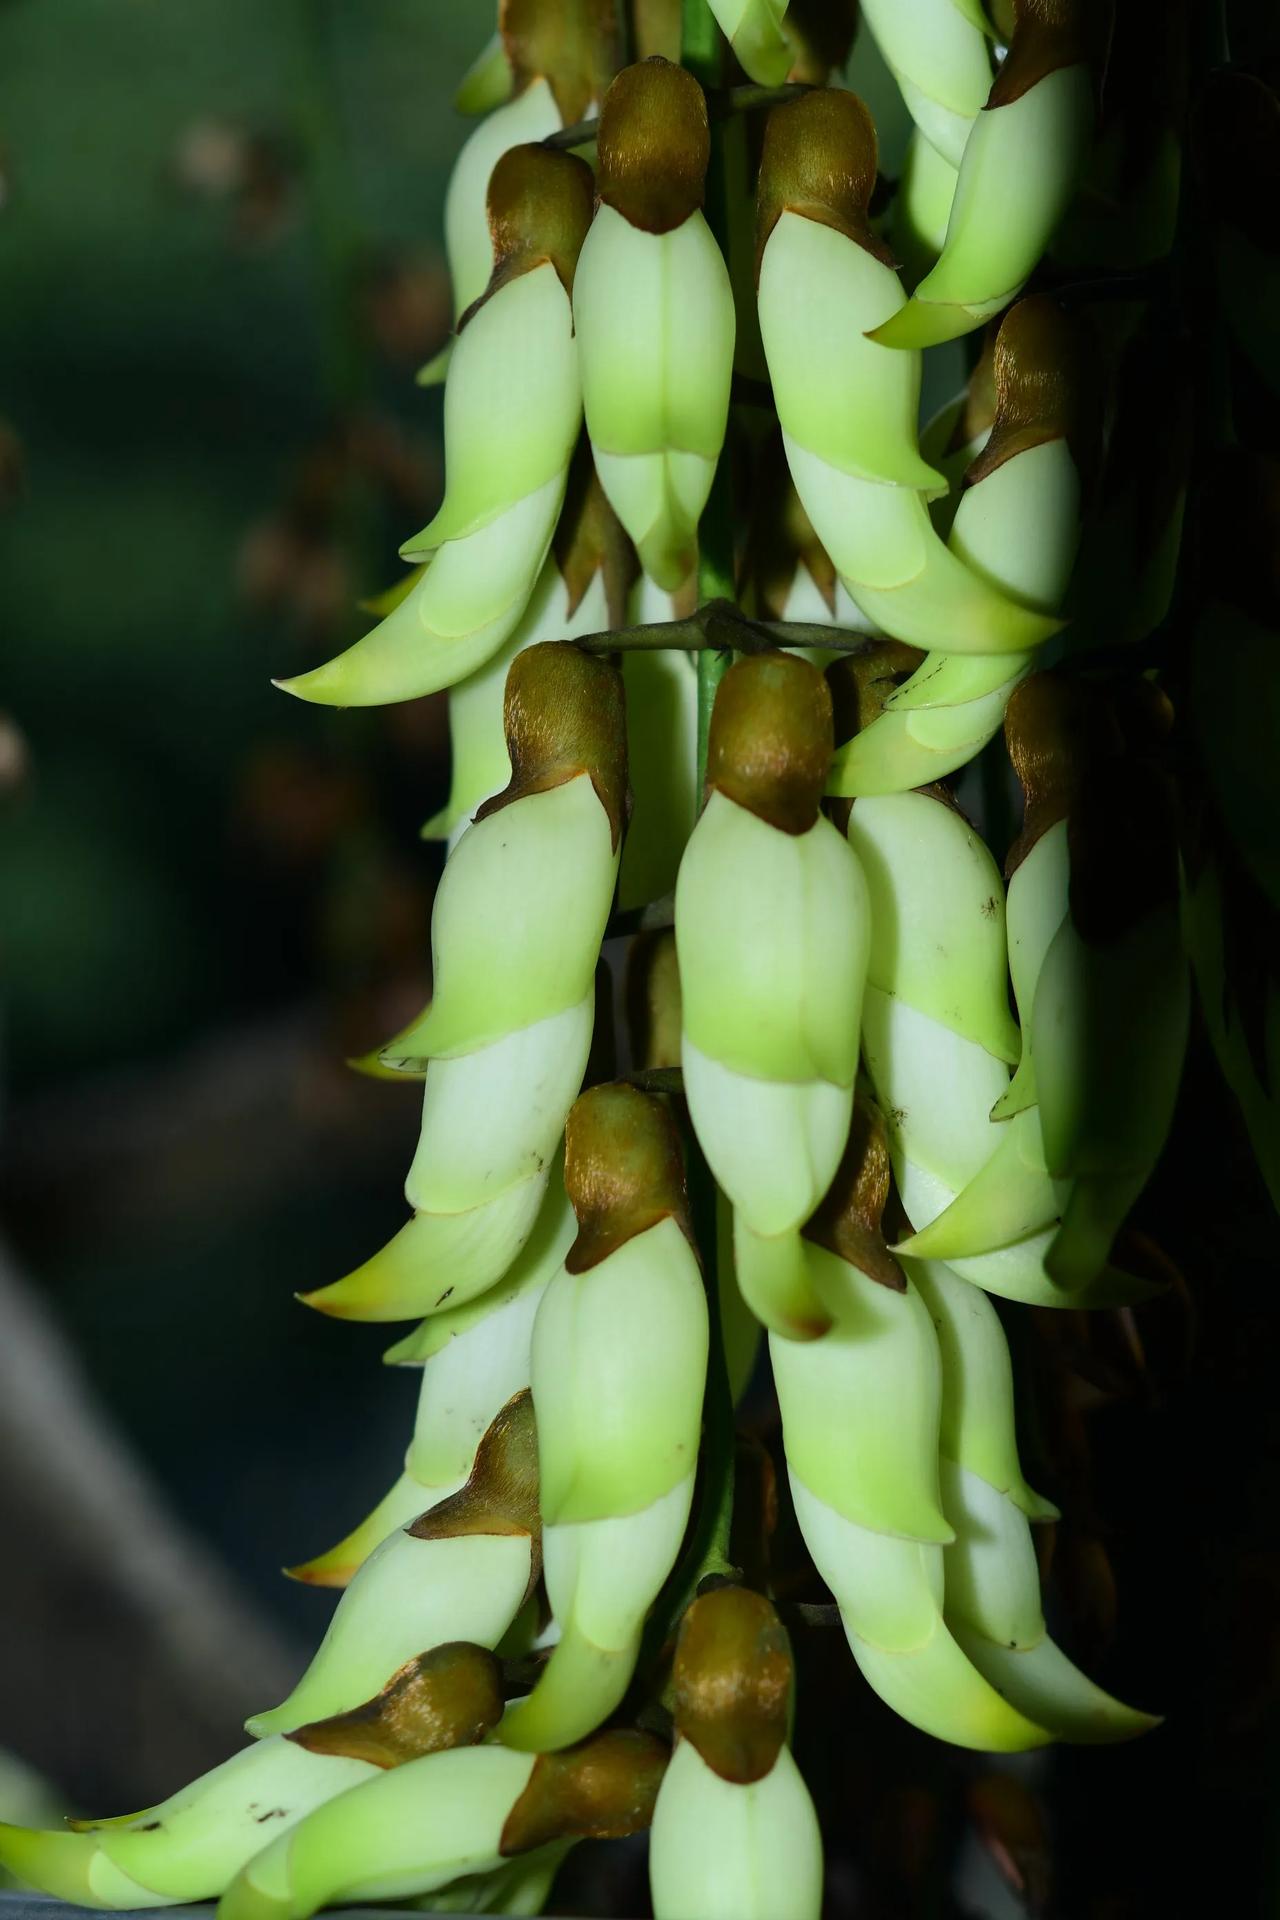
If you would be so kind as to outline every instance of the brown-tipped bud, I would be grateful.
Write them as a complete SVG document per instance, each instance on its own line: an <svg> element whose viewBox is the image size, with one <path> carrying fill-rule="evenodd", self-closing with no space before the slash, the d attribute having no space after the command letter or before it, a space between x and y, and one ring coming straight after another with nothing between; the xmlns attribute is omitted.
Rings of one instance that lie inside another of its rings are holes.
<svg viewBox="0 0 1280 1920"><path fill-rule="evenodd" d="M1014 103L1040 81L1059 69L1083 63L1099 71L1104 61L1110 25L1108 0L1012 0L1013 27L1007 54L997 74L986 104L988 110Z"/></svg>
<svg viewBox="0 0 1280 1920"><path fill-rule="evenodd" d="M624 1082L591 1088L576 1100L566 1123L564 1178L566 1191L579 1223L579 1233L564 1263L570 1273L584 1273L634 1237L670 1216L692 1242L682 1153L674 1122L666 1102Z"/></svg>
<svg viewBox="0 0 1280 1920"><path fill-rule="evenodd" d="M797 836L809 830L816 821L834 747L832 699L823 675L807 662L789 654L768 652L742 659L729 670L718 687L709 730L706 785L784 832Z"/></svg>
<svg viewBox="0 0 1280 1920"><path fill-rule="evenodd" d="M285 1737L312 1752L362 1760L389 1769L426 1754L480 1743L502 1718L504 1703L501 1664L491 1651L466 1642L450 1642L427 1651L405 1664L373 1699L347 1711L293 1730Z"/></svg>
<svg viewBox="0 0 1280 1920"><path fill-rule="evenodd" d="M623 54L619 0L499 0L499 28L513 73L521 86L541 77L549 83L564 125L570 125L584 118L592 102L600 99Z"/></svg>
<svg viewBox="0 0 1280 1920"><path fill-rule="evenodd" d="M484 804L474 817L479 820L527 796L553 788L586 773L609 817L615 849L621 836L628 806L625 698L621 672L609 661L583 652L569 642L545 642L518 653L508 672L504 702L504 725L513 777L505 790Z"/></svg>
<svg viewBox="0 0 1280 1920"><path fill-rule="evenodd" d="M575 155L531 143L509 148L495 164L488 187L487 211L494 256L493 274L485 294L460 322L460 327L481 304L514 278L548 261L553 265L567 293L571 295L578 257L594 214L594 179L589 165Z"/></svg>
<svg viewBox="0 0 1280 1920"><path fill-rule="evenodd" d="M788 1736L794 1672L789 1638L769 1600L749 1589L726 1585L702 1595L687 1609L680 1627L673 1670L674 1716L678 1733L690 1741L706 1764L724 1780L744 1786L767 1776Z"/></svg>
<svg viewBox="0 0 1280 1920"><path fill-rule="evenodd" d="M571 464L566 498L553 540L553 553L568 595L567 618L575 614L597 573L603 578L609 627L618 628L625 624L628 595L640 572L638 556L607 499L596 472L586 437L582 437Z"/></svg>
<svg viewBox="0 0 1280 1920"><path fill-rule="evenodd" d="M860 1090L856 1094L850 1133L842 1159L825 1198L802 1230L806 1238L828 1250L875 1281L895 1291L906 1291L906 1282L898 1262L888 1250L881 1225L893 1185L884 1119L875 1103Z"/></svg>
<svg viewBox="0 0 1280 1920"><path fill-rule="evenodd" d="M1096 364L1087 353L1080 326L1044 295L1020 299L1005 315L996 338L993 355L995 406L989 440L965 473L964 484L972 487L1016 455L1057 439L1065 439L1081 476L1087 481L1095 464L1101 411L1101 384Z"/></svg>
<svg viewBox="0 0 1280 1920"><path fill-rule="evenodd" d="M650 1826L658 1790L670 1756L667 1746L651 1734L630 1730L612 1730L560 1752L539 1754L525 1788L504 1823L499 1851L508 1857L562 1838L621 1838Z"/></svg>
<svg viewBox="0 0 1280 1920"><path fill-rule="evenodd" d="M773 109L767 121L757 193L756 269L779 216L787 210L833 228L888 263L892 257L870 227L868 211L877 180L877 142L874 121L860 97L843 89L817 88Z"/></svg>
<svg viewBox="0 0 1280 1920"><path fill-rule="evenodd" d="M427 1541L468 1536L529 1536L532 1545L529 1590L535 1585L541 1570L541 1531L536 1421L531 1392L526 1388L506 1402L481 1438L470 1476L463 1487L419 1516L405 1531L414 1538Z"/></svg>
<svg viewBox="0 0 1280 1920"><path fill-rule="evenodd" d="M790 76L795 81L816 86L825 85L832 75L843 70L851 52L858 21L858 0L791 0L786 15L785 30L793 45L795 56Z"/></svg>
<svg viewBox="0 0 1280 1920"><path fill-rule="evenodd" d="M832 699L835 741L842 746L881 716L890 697L920 666L925 656L922 651L897 640L871 640L865 649L837 658L825 673Z"/></svg>
<svg viewBox="0 0 1280 1920"><path fill-rule="evenodd" d="M682 1048L682 1000L675 937L671 927L641 934L633 943L628 956L626 990L634 1058L647 1070L679 1068Z"/></svg>
<svg viewBox="0 0 1280 1920"><path fill-rule="evenodd" d="M703 203L710 144L706 99L700 86L691 73L657 55L624 69L611 84L601 109L597 147L599 198L637 228L652 233L666 233L683 224Z"/></svg>

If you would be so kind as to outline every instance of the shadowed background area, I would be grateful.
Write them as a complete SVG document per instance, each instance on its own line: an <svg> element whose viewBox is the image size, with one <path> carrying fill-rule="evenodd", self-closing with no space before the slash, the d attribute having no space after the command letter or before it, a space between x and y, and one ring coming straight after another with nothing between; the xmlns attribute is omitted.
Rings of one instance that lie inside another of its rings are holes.
<svg viewBox="0 0 1280 1920"><path fill-rule="evenodd" d="M330 1545L364 1514L399 1469L418 1378L380 1369L387 1331L324 1321L291 1297L346 1272L399 1226L420 1095L352 1074L343 1062L394 1032L424 1000L436 851L416 838L447 788L443 701L352 714L305 708L269 682L319 662L368 624L356 603L396 577L396 545L429 517L440 493L440 397L412 380L449 331L449 292L440 248L444 183L467 126L451 109L452 87L492 29L493 0L0 0L0 1569L0 1745L52 1785L0 1766L0 1818L125 1809L159 1796L238 1746L244 1714L281 1696L319 1635L333 1601L280 1579L279 1567ZM1049 1383L1026 1409L1032 1457L1055 1459L1076 1511L1055 1542L1064 1641L1118 1691L1170 1714L1169 1727L1134 1749L1060 1754L998 1769L929 1744L878 1706L827 1631L800 1642L801 1753L816 1760L835 1916L1003 1914L1042 1909L1103 1920L1168 1913L1271 1858L1280 1652L1273 1358L1274 1220L1199 1029L1178 1131L1140 1215L1186 1272L1190 1292L1088 1335L1073 1316L1006 1317L1027 1376ZM645 1912L641 1850L587 1856L562 1908ZM889 154L902 111L886 85L873 100ZM776 1411L760 1391L754 1424L776 1446Z"/></svg>

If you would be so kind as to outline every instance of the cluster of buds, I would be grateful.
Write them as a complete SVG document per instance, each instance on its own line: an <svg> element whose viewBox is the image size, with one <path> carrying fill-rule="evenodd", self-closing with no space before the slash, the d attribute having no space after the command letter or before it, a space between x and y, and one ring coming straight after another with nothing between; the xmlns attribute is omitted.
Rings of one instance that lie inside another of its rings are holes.
<svg viewBox="0 0 1280 1920"><path fill-rule="evenodd" d="M1073 671L1072 573L1097 500L1109 549L1131 526L1123 387L1101 479L1106 353L1035 275L1091 155L1101 59L1089 0L864 0L863 17L915 126L896 200L886 209L871 113L840 81L851 9L769 0L502 0L498 38L464 81L461 104L488 114L461 152L445 211L457 334L423 380L443 379L447 492L370 634L287 690L338 707L451 691L452 789L427 835L447 842L432 924L432 1000L376 1057L377 1071L422 1079L422 1132L405 1184L412 1217L380 1253L302 1298L338 1319L415 1323L386 1356L423 1374L405 1470L360 1525L293 1573L341 1593L327 1633L288 1699L248 1721L253 1745L156 1808L53 1835L0 1828L0 1860L78 1903L125 1909L221 1896L223 1920L300 1920L328 1903L426 1898L458 1911L537 1912L574 1842L652 1829L649 1870L656 1920L818 1920L823 1840L790 1740L797 1704L789 1594L821 1584L865 1681L901 1718L935 1739L986 1752L1129 1738L1154 1723L1089 1679L1047 1633L1034 1531L1058 1512L1023 1476L1002 1302L1042 1309L1131 1308L1154 1289L1125 1263L1126 1225L1172 1125L1189 1017L1184 917L1203 973L1218 971L1212 865L1186 876L1169 768L1170 700L1143 674ZM734 1400L773 1380L777 1478L759 1553L743 1553L734 1513ZM996 797L1016 773L1026 813L1004 869L947 784L981 753ZM1144 635L1168 607L1182 516L1175 482L1143 563ZM923 353L972 333L966 391L921 433ZM1243 569L1226 625L1243 657L1275 633L1274 585ZM1265 1081L1231 1053L1260 1131L1275 1124ZM775 1580L774 1532L808 1557Z"/></svg>

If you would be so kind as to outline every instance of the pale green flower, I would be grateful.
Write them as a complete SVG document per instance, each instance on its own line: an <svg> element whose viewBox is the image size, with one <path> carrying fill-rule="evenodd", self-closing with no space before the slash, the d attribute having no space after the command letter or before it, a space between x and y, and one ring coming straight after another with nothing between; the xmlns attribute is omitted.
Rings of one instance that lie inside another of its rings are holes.
<svg viewBox="0 0 1280 1920"><path fill-rule="evenodd" d="M514 771L506 792L488 803L448 860L436 897L432 926L434 995L422 1018L397 1038L395 1059L428 1063L419 1146L405 1185L415 1216L380 1253L353 1274L306 1297L309 1304L340 1317L386 1320L409 1318L462 1304L496 1284L517 1257L538 1215L567 1112L582 1083L594 1023L594 973L616 883L626 782L624 697L617 669L564 643L545 643L519 653L509 670L506 697L507 746Z"/></svg>
<svg viewBox="0 0 1280 1920"><path fill-rule="evenodd" d="M601 483L653 582L668 590L679 588L695 566L697 524L708 496L725 431L733 357L734 307L727 267L700 211L709 146L705 98L692 75L656 57L624 70L612 84L601 109L599 144L599 210L584 243L574 282L573 306L587 426Z"/></svg>
<svg viewBox="0 0 1280 1920"><path fill-rule="evenodd" d="M960 167L973 123L985 105L991 88L992 66L988 40L991 31L978 0L862 0L861 14L898 86L920 134L953 171Z"/></svg>
<svg viewBox="0 0 1280 1920"><path fill-rule="evenodd" d="M793 50L783 30L783 22L788 0L709 0L711 10L742 68L751 80L763 86L774 87L785 81L793 63Z"/></svg>
<svg viewBox="0 0 1280 1920"><path fill-rule="evenodd" d="M378 626L335 660L280 685L305 699L338 706L383 704L413 698L460 681L483 665L509 639L525 612L555 531L581 418L581 397L570 300L575 264L591 215L593 185L590 169L574 156L524 144L501 155L488 187L494 263L487 294L468 310L450 359L445 395L446 496L439 515L401 552L428 565L411 589Z"/></svg>
<svg viewBox="0 0 1280 1920"><path fill-rule="evenodd" d="M1089 153L1095 123L1094 81L1086 38L1083 0L1013 0L1014 30L1004 62L959 154L949 154L959 173L946 239L939 259L903 309L876 329L874 338L897 349L917 349L968 333L1013 300L1042 256L1072 198ZM944 9L952 0L934 0Z"/></svg>
<svg viewBox="0 0 1280 1920"><path fill-rule="evenodd" d="M771 1604L760 1595L742 1588L719 1588L695 1600L682 1619L671 1677L677 1745L658 1793L650 1845L650 1886L657 1920L816 1920L822 1904L823 1848L815 1810L788 1745L794 1693L790 1646Z"/></svg>
<svg viewBox="0 0 1280 1920"><path fill-rule="evenodd" d="M591 1089L573 1107L566 1133L565 1183L579 1220L579 1235L539 1306L533 1341L531 1379L537 1416L545 1578L559 1637L534 1693L503 1722L502 1738L526 1748L559 1748L583 1737L618 1705L635 1665L645 1616L676 1559L688 1517L697 1455L708 1340L705 1293L688 1225L680 1151L670 1116L659 1099L622 1084Z"/></svg>

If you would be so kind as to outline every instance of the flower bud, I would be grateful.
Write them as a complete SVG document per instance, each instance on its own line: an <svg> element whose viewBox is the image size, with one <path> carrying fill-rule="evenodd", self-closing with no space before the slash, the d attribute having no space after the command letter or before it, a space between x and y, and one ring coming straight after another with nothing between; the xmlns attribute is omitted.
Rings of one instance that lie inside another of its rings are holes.
<svg viewBox="0 0 1280 1920"><path fill-rule="evenodd" d="M1005 60L965 142L947 235L940 259L918 287L906 307L876 329L874 338L897 349L917 349L968 333L1013 299L1043 254L1072 197L1089 152L1095 121L1093 59L1085 18L1091 0L1014 0L1014 30Z"/></svg>
<svg viewBox="0 0 1280 1920"><path fill-rule="evenodd" d="M570 155L527 144L505 152L493 170L488 201L495 262L488 291L465 315L450 361L445 397L446 496L437 518L401 551L430 563L411 591L373 631L329 664L280 684L300 697L333 705L373 705L409 699L452 684L478 669L506 642L523 615L553 537L581 417L581 393L570 300L575 263L591 217L593 186L589 167Z"/></svg>
<svg viewBox="0 0 1280 1920"><path fill-rule="evenodd" d="M817 89L772 112L766 133L758 197L759 319L791 472L804 509L852 597L868 619L897 639L950 652L1004 652L1039 644L1061 624L1010 599L945 548L931 524L924 496L945 491L944 477L920 458L915 432L921 367L918 357L895 368L876 335L881 323L904 308L902 288L870 226L867 211L876 176L875 131L864 105L849 93Z"/></svg>
<svg viewBox="0 0 1280 1920"><path fill-rule="evenodd" d="M678 1744L658 1794L650 1848L650 1879L656 1920L797 1920L817 1920L822 1898L822 1843L814 1808L787 1745L793 1693L793 1666L788 1638L768 1600L744 1588L715 1588L691 1604L680 1626L673 1677Z"/></svg>
<svg viewBox="0 0 1280 1920"><path fill-rule="evenodd" d="M793 51L784 29L783 17L787 11L787 0L709 0L711 10L743 70L751 80L762 86L775 87L785 82L792 65Z"/></svg>
<svg viewBox="0 0 1280 1920"><path fill-rule="evenodd" d="M290 1733L316 1720L342 1714L370 1699L394 1672L427 1650L464 1637L481 1648L497 1646L538 1577L540 1526L537 1505L537 1441L531 1399L526 1391L507 1403L485 1434L464 1487L385 1540L365 1561L342 1596L321 1646L296 1687L278 1708L254 1716L247 1724L251 1734Z"/></svg>
<svg viewBox="0 0 1280 1920"><path fill-rule="evenodd" d="M862 0L862 16L900 90L919 133L953 170L959 168L973 123L986 103L991 88L990 29L978 0Z"/></svg>
<svg viewBox="0 0 1280 1920"><path fill-rule="evenodd" d="M532 1385L539 1418L539 1456L545 1576L560 1639L531 1697L507 1717L501 1736L523 1747L567 1746L605 1718L621 1698L633 1668L646 1613L674 1562L687 1520L697 1454L708 1339L705 1294L689 1232L681 1153L669 1112L660 1099L624 1085L596 1087L578 1099L566 1132L566 1187L579 1221L579 1235L540 1305L533 1338Z"/></svg>
<svg viewBox="0 0 1280 1920"><path fill-rule="evenodd" d="M574 284L574 311L587 424L600 481L653 582L667 590L679 588L696 563L696 527L710 490L725 430L733 356L734 308L727 268L701 212L709 143L705 98L692 75L658 57L625 69L611 85L601 111L598 147L600 206L583 247Z"/></svg>

